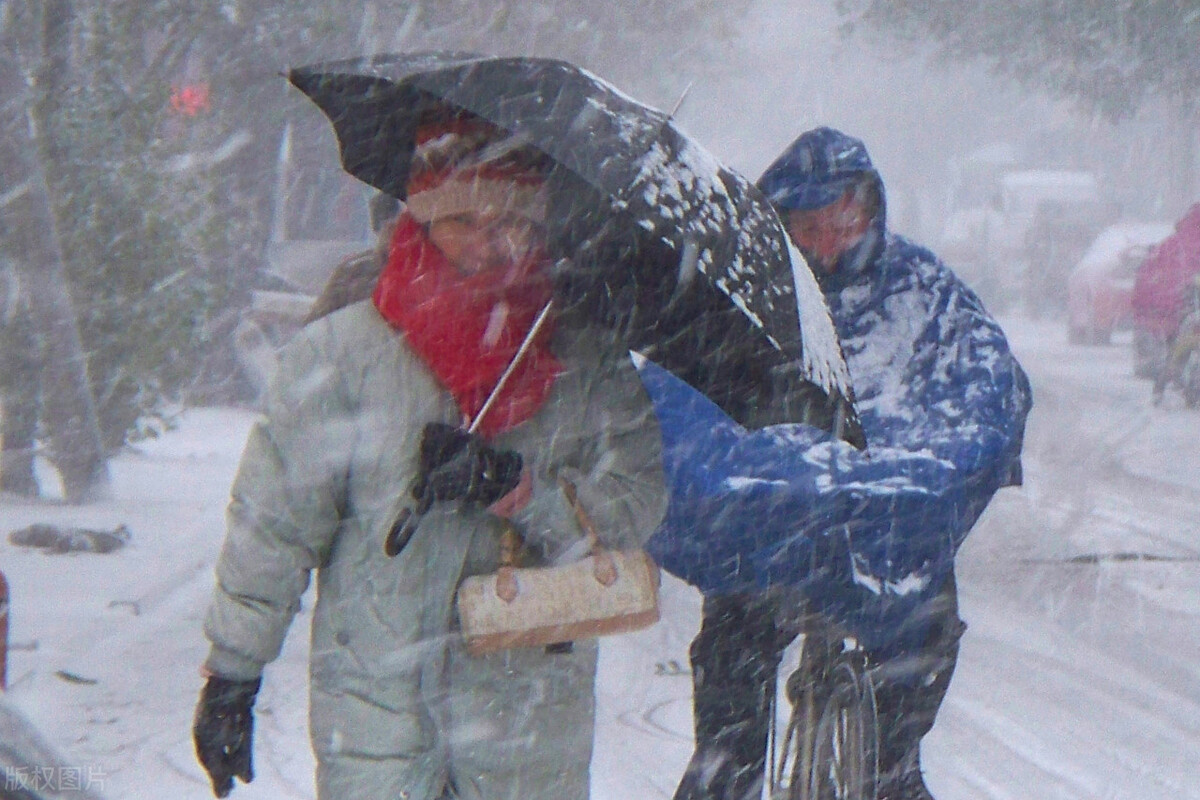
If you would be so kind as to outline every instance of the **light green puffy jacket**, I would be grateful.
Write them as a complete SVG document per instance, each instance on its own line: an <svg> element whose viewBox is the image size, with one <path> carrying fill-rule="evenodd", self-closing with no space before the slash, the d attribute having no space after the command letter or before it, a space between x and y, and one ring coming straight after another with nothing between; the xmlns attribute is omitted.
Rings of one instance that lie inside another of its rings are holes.
<svg viewBox="0 0 1200 800"><path fill-rule="evenodd" d="M400 509L408 506L421 432L428 421L461 422L453 398L369 302L355 304L309 325L284 351L262 418L251 432L232 491L227 535L216 570L217 585L204 628L213 645L206 665L213 673L235 678L253 678L277 655L313 569L317 570L318 598L314 609L311 649L311 731L321 800L435 800L448 780L458 796L488 798L586 798L591 747L596 642L577 642L570 654L524 649L476 659L466 655L457 632L453 595L463 576L495 570L499 521L482 510L460 510L455 502L436 505L406 548L393 560L383 554L383 539ZM576 543L582 534L557 484L560 476L572 481L607 546L639 546L654 531L665 509L658 423L628 355L594 332L573 333L561 324L551 345L566 369L534 418L494 439L493 446L520 451L533 476L534 499L514 521L550 559Z"/></svg>

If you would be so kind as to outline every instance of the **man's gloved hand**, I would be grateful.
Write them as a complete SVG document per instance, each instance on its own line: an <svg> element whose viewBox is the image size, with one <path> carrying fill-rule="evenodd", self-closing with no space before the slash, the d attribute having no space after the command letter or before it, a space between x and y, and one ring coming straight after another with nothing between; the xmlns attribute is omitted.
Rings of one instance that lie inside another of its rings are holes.
<svg viewBox="0 0 1200 800"><path fill-rule="evenodd" d="M425 426L420 444L418 474L412 485L412 495L418 502L417 512L424 514L434 502L460 499L466 503L487 507L511 491L519 484L523 463L521 455L514 451L493 449L479 436L452 425L434 422Z"/></svg>
<svg viewBox="0 0 1200 800"><path fill-rule="evenodd" d="M210 776L215 796L221 798L228 796L234 787L233 778L238 776L245 784L253 781L252 754L253 718L252 709L262 680L242 681L211 676L203 689L196 710L193 733L198 759Z"/></svg>

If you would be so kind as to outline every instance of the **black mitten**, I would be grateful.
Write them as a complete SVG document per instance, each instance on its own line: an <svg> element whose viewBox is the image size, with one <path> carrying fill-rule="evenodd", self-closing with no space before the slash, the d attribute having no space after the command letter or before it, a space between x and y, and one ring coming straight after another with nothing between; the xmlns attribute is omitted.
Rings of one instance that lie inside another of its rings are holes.
<svg viewBox="0 0 1200 800"><path fill-rule="evenodd" d="M215 796L221 798L228 796L233 788L235 776L247 784L253 780L252 754L253 720L252 710L262 679L248 681L232 680L214 676L209 679L202 692L196 710L193 733L198 759L210 776Z"/></svg>
<svg viewBox="0 0 1200 800"><path fill-rule="evenodd" d="M419 454L418 474L412 485L412 495L418 502L417 513L425 513L434 501L461 500L466 503L485 507L500 499L518 485L523 464L522 456L514 451L493 449L480 436L444 423L428 423L424 429Z"/></svg>

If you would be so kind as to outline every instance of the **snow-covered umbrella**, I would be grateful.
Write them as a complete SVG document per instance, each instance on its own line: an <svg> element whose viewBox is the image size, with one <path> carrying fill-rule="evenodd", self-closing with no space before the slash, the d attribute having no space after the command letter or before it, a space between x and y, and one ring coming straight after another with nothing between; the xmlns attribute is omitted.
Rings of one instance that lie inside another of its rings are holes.
<svg viewBox="0 0 1200 800"><path fill-rule="evenodd" d="M538 149L555 161L550 237L559 259L558 286L563 300L622 332L626 344L695 386L743 426L755 427L784 422L808 422L861 446L864 440L853 406L848 373L819 289L771 206L750 181L722 165L678 128L668 114L634 100L602 79L566 61L528 57L487 57L451 51L377 56L324 63L292 69L287 77L333 121L345 170L377 189L404 200L416 128L431 110L440 108L471 113L508 132L517 142Z"/></svg>

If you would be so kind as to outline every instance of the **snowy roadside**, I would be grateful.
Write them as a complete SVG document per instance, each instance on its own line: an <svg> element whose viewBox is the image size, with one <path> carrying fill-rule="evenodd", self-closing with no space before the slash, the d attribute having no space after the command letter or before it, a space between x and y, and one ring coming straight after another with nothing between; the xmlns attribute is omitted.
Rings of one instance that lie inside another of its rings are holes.
<svg viewBox="0 0 1200 800"><path fill-rule="evenodd" d="M190 707L202 683L196 668L205 650L199 623L211 589L211 569L221 542L225 498L252 416L243 411L201 410L188 413L180 429L111 461L114 498L77 509L48 500L30 504L5 497L0 513L5 533L36 521L105 529L127 524L132 536L127 547L108 555L84 553L53 555L18 547L0 538L0 555L12 592L8 698L32 719L70 763L87 767L106 797L205 797L202 776L190 751ZM44 469L38 477L53 492L54 476Z"/></svg>

